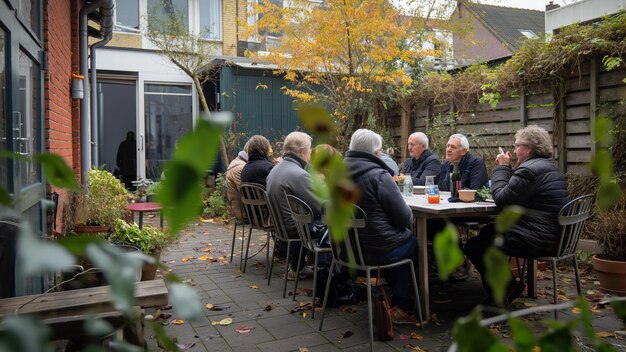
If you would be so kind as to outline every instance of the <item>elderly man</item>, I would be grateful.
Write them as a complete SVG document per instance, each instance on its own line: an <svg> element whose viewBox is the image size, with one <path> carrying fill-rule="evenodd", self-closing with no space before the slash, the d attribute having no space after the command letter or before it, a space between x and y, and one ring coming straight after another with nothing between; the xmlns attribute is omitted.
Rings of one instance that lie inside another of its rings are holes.
<svg viewBox="0 0 626 352"><path fill-rule="evenodd" d="M389 167L380 158L382 143L382 137L371 130L365 129L359 129L352 135L349 149L346 153L345 158L349 174L360 189L362 195L358 203L368 217L365 228L359 232L361 248L366 261L372 265L381 265L391 263L406 258L410 258L416 261L418 256L418 248L416 238L412 234L410 229L413 221L412 211L406 204L389 171ZM391 288L392 318L396 323L413 323L417 320L413 315L415 305L409 292L410 270L407 265L387 270L384 274Z"/></svg>
<svg viewBox="0 0 626 352"><path fill-rule="evenodd" d="M270 202L279 205L280 211L287 234L291 238L299 238L295 225L290 212L285 193L293 195L301 199L311 207L314 217L318 218L321 217L321 206L318 201L313 192L311 179L306 169L311 157L311 138L308 134L301 132L292 132L285 138L283 146L283 160L273 168L267 177L267 192ZM303 263L298 263L298 258L299 246L296 247L290 259L291 267L286 277L291 280L295 278L295 271L299 264L301 268ZM304 270L300 269L300 275L304 276L312 274L311 270L307 268Z"/></svg>
<svg viewBox="0 0 626 352"><path fill-rule="evenodd" d="M458 164L459 171L461 178L462 188L473 189L479 189L488 184L488 179L486 166L484 161L479 157L469 153L470 146L466 137L461 134L453 134L449 139L446 145L446 162L441 166L438 184L441 191L450 191L450 175L453 170L453 164Z"/></svg>
<svg viewBox="0 0 626 352"><path fill-rule="evenodd" d="M411 175L413 185L425 185L426 176L437 176L439 175L441 168L441 164L435 154L433 154L429 148L429 139L423 132L415 132L408 137L408 146L410 157L405 160L403 170L405 175Z"/></svg>

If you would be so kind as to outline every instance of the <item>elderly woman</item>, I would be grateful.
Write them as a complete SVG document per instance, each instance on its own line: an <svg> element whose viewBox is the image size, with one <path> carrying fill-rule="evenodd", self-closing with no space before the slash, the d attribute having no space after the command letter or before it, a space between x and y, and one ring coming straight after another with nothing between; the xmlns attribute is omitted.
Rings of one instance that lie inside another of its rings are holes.
<svg viewBox="0 0 626 352"><path fill-rule="evenodd" d="M391 171L385 162L380 159L382 144L382 137L373 131L366 129L359 129L352 135L349 149L344 156L350 176L361 190L361 197L358 204L367 215L366 227L359 232L361 245L365 259L370 265L386 264L406 258L417 260L418 252L417 240L410 230L413 221L412 212L405 202L391 175ZM417 321L413 315L415 306L409 290L410 272L407 265L388 270L384 274L391 288L392 318L396 323L409 323Z"/></svg>
<svg viewBox="0 0 626 352"><path fill-rule="evenodd" d="M560 231L557 216L561 208L569 202L566 180L552 157L552 141L547 131L535 125L531 125L518 131L515 136L515 154L517 158L517 167L511 168L511 154L500 149L492 175L492 192L495 203L500 208L512 205L518 205L525 208L525 214L504 236L500 249L507 255L521 257L535 257L555 254L558 246ZM492 303L492 297L489 289L485 285L484 275L485 271L483 256L488 247L492 244L496 234L494 225L488 225L481 230L480 235L469 240L465 247L465 253L483 277L483 284L489 295L485 303ZM510 303L520 295L523 290L523 283L517 284L513 282L509 286L505 303Z"/></svg>
<svg viewBox="0 0 626 352"><path fill-rule="evenodd" d="M241 183L256 183L265 186L266 184L266 179L274 165L269 159L271 146L268 140L264 136L258 135L253 135L247 143L248 149L248 161L241 171Z"/></svg>

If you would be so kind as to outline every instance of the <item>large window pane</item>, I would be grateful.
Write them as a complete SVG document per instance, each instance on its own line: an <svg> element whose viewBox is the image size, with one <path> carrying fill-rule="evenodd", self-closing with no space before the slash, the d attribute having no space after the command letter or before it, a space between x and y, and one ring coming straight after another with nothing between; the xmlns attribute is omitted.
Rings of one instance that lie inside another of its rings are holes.
<svg viewBox="0 0 626 352"><path fill-rule="evenodd" d="M22 155L30 157L38 151L39 122L39 107L38 103L39 95L39 68L30 58L22 52L20 52L19 65L19 114L15 117L14 126L14 138L15 152ZM33 161L17 161L17 179L19 179L23 187L40 181L40 175L39 168Z"/></svg>
<svg viewBox="0 0 626 352"><path fill-rule="evenodd" d="M39 7L40 0L19 0L18 5L18 12L22 21L39 37Z"/></svg>
<svg viewBox="0 0 626 352"><path fill-rule="evenodd" d="M179 15L185 27L188 31L189 26L188 13L189 15L188 4L188 0L148 0L148 10L149 14L153 14L158 16L164 19L168 19L173 18L178 19Z"/></svg>
<svg viewBox="0 0 626 352"><path fill-rule="evenodd" d="M146 84L145 91L147 93L161 93L176 94L180 94L191 95L191 86L187 85L168 85L150 84Z"/></svg>
<svg viewBox="0 0 626 352"><path fill-rule="evenodd" d="M150 93L149 90L165 92L175 87L181 88L183 86L152 85L146 85L145 102L146 177L152 179L159 179L163 170L163 163L171 157L177 141L182 135L192 130L192 103L191 88L187 85L187 94Z"/></svg>
<svg viewBox="0 0 626 352"><path fill-rule="evenodd" d="M7 122L8 116L6 108L6 53L7 55L6 46L6 34L0 27L0 150L7 150L8 146L7 142L9 135L9 130L7 127ZM8 179L10 170L9 165L9 161L5 158L0 158L0 187L8 188Z"/></svg>
<svg viewBox="0 0 626 352"><path fill-rule="evenodd" d="M126 0L122 1L117 1L115 5L116 21L116 30L121 31L129 31L133 32L139 29L139 0Z"/></svg>
<svg viewBox="0 0 626 352"><path fill-rule="evenodd" d="M221 0L200 0L199 5L200 31L203 37L208 39L217 40L221 40Z"/></svg>

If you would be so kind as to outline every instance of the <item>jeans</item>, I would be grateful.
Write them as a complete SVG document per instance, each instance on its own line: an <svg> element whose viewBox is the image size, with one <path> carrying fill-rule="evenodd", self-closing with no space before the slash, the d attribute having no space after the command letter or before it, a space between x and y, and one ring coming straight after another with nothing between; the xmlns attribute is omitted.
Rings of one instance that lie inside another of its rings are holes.
<svg viewBox="0 0 626 352"><path fill-rule="evenodd" d="M415 304L411 292L412 279L410 277L410 268L406 265L400 266L384 270L382 274L389 285L391 290L391 304L397 306L409 314L413 314L415 310ZM416 237L412 236L405 241L387 253L373 254L368 253L364 255L368 265L380 265L389 264L404 259L409 258L413 260L414 268L417 268L418 250L418 245Z"/></svg>

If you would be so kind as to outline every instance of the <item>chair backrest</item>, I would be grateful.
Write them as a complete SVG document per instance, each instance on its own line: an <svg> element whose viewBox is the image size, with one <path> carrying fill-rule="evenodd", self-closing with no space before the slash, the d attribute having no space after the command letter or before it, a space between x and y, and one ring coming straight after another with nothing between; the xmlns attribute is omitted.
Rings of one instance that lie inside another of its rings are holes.
<svg viewBox="0 0 626 352"><path fill-rule="evenodd" d="M265 189L262 185L254 183L242 183L240 187L240 195L241 203L249 220L252 227L258 229L265 230L271 227L272 225L270 218L268 207L267 195Z"/></svg>
<svg viewBox="0 0 626 352"><path fill-rule="evenodd" d="M289 238L287 234L286 228L284 223L283 218L279 204L275 204L269 197L267 199L271 217L274 225L274 232L276 237L281 240L286 242ZM283 201L287 201L286 197Z"/></svg>
<svg viewBox="0 0 626 352"><path fill-rule="evenodd" d="M292 219L293 219L298 233L304 247L310 251L314 251L316 246L316 240L311 236L310 225L313 223L314 219L313 213L309 205L299 198L293 195L285 194L291 214Z"/></svg>
<svg viewBox="0 0 626 352"><path fill-rule="evenodd" d="M566 204L560 211L558 217L558 221L562 228L561 236L557 253L559 257L572 255L575 253L580 236L584 227L585 222L591 215L594 202L594 195L584 195L573 200Z"/></svg>
<svg viewBox="0 0 626 352"><path fill-rule="evenodd" d="M361 248L359 236L359 229L365 228L367 217L364 211L358 205L353 205L354 207L353 217L351 226L341 239L331 234L331 246L333 258L340 263L345 266L359 269L365 267L366 263ZM325 219L326 208L323 207L324 212L323 216Z"/></svg>

